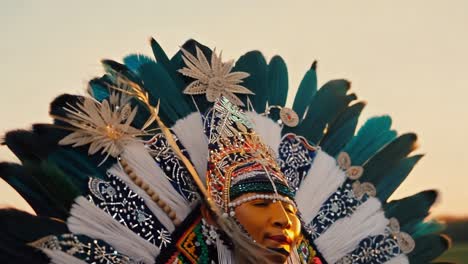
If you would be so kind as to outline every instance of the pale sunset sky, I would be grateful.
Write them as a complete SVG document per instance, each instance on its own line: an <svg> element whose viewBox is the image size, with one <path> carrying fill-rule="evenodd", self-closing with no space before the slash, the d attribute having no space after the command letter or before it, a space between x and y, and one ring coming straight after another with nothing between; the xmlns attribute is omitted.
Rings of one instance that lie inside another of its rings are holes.
<svg viewBox="0 0 468 264"><path fill-rule="evenodd" d="M1 0L0 5L0 90L0 133L17 128L28 128L33 122L48 122L48 103L60 93L84 93L87 80L102 74L100 59L107 58L120 61L125 55L136 52L151 55L148 37L155 37L171 57L185 40L194 38L208 46L222 51L224 59L235 59L251 49L261 50L268 59L279 53L286 60L290 74L290 90L295 91L303 75L314 60L318 60L318 76L320 85L331 79L344 78L352 80L352 91L368 103L361 118L361 123L368 117L385 114L393 116L394 126L400 133L413 131L418 133L420 148L415 153L427 154L393 197L398 198L427 189L440 189L440 200L433 211L436 215L468 215L468 140L468 1L411 0L299 1L247 0L223 1L49 1ZM4 182L0 182L0 204L27 209L27 205ZM14 157L3 145L0 149L0 161L15 161Z"/></svg>

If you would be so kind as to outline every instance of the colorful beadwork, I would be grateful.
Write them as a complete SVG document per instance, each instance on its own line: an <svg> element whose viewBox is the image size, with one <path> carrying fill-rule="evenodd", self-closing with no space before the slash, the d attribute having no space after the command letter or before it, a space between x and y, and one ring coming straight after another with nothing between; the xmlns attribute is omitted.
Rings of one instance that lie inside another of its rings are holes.
<svg viewBox="0 0 468 264"><path fill-rule="evenodd" d="M209 157L207 175L207 181L208 191L214 202L226 212L228 211L228 205L232 197L236 197L243 193L263 191L266 192L276 192L276 185L282 185L287 186L287 182L278 165L273 150L264 144L256 133L252 129L253 125L243 111L236 106L229 102L226 98L222 97L214 105L212 109L208 111L204 118L204 122L205 132L209 140ZM252 178L259 179L256 185L240 185L248 178ZM260 188L252 189L254 186Z"/></svg>

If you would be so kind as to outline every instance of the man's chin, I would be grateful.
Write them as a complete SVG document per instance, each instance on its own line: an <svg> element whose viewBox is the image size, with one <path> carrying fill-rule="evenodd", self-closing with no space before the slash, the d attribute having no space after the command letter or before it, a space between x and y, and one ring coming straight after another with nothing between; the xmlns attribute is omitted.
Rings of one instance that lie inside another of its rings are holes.
<svg viewBox="0 0 468 264"><path fill-rule="evenodd" d="M290 254L286 249L282 248L267 248L276 254L271 254L271 258L269 258L271 261L271 263L280 263L282 264L286 262Z"/></svg>
<svg viewBox="0 0 468 264"><path fill-rule="evenodd" d="M276 252L281 254L287 257L289 257L290 253L290 252L283 248L267 248L269 249Z"/></svg>

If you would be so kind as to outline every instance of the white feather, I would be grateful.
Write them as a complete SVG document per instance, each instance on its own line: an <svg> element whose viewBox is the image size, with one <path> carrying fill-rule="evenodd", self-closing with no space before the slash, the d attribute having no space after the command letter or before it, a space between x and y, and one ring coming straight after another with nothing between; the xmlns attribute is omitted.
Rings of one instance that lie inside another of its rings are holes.
<svg viewBox="0 0 468 264"><path fill-rule="evenodd" d="M378 199L371 197L367 201L360 205L352 215L338 220L329 227L320 237L315 240L318 250L324 257L328 263L334 263L341 258L356 248L361 240L369 236L383 234L389 221L385 216L383 210L381 210L381 204Z"/></svg>
<svg viewBox="0 0 468 264"><path fill-rule="evenodd" d="M50 259L50 264L87 264L86 262L75 257L64 252L59 250L41 249Z"/></svg>
<svg viewBox="0 0 468 264"><path fill-rule="evenodd" d="M141 197L145 202L148 208L156 217L167 230L172 233L174 231L175 227L172 221L164 211L150 198L148 194L134 183L124 171L122 167L118 164L114 164L108 171L110 173L118 177L125 182L130 189Z"/></svg>
<svg viewBox="0 0 468 264"><path fill-rule="evenodd" d="M148 264L154 263L154 259L160 252L159 248L137 235L114 219L109 215L88 201L83 196L79 196L75 201L70 211L70 216L67 220L67 225L70 231L76 234L81 234L86 235L92 238L103 240L120 252L135 260Z"/></svg>
<svg viewBox="0 0 468 264"><path fill-rule="evenodd" d="M395 257L384 263L385 264L408 264L410 263L406 255L402 254Z"/></svg>
<svg viewBox="0 0 468 264"><path fill-rule="evenodd" d="M208 151L208 143L206 135L205 135L202 121L202 117L199 112L195 112L182 119L180 119L173 125L172 129L177 136L180 141L187 151L194 166L202 181L205 182L205 178L207 169Z"/></svg>
<svg viewBox="0 0 468 264"><path fill-rule="evenodd" d="M175 190L162 170L148 152L142 143L136 142L126 146L121 156L128 163L130 167L136 174L139 177L150 186L171 209L174 210L180 220L183 220L189 214L191 210L189 202Z"/></svg>
<svg viewBox="0 0 468 264"><path fill-rule="evenodd" d="M218 255L218 263L221 264L230 264L234 263L233 254L231 250L226 247L222 240L218 235L216 238L216 247Z"/></svg>
<svg viewBox="0 0 468 264"><path fill-rule="evenodd" d="M296 202L305 222L310 223L319 211L320 207L342 184L346 178L345 174L338 166L335 159L323 151L318 150L312 165L305 178L301 184L296 194L295 198Z"/></svg>
<svg viewBox="0 0 468 264"><path fill-rule="evenodd" d="M249 111L245 113L253 123L255 132L260 136L263 142L274 150L278 156L279 146L281 142L281 127L275 122L269 118L265 116L258 114L259 113Z"/></svg>

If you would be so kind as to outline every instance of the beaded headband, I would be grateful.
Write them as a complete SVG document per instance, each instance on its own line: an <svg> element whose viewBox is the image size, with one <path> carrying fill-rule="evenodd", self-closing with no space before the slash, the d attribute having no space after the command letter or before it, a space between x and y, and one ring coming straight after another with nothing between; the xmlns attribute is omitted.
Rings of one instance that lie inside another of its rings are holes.
<svg viewBox="0 0 468 264"><path fill-rule="evenodd" d="M229 210L228 206L230 202L245 193L277 193L292 198L294 194L289 187L286 179L279 168L273 150L263 143L253 129L253 125L243 111L224 97L220 97L214 104L205 116L204 121L205 132L209 141L209 153L207 173L207 188L209 193L218 206L226 212Z"/></svg>

